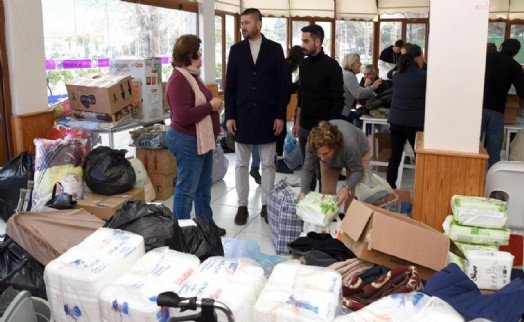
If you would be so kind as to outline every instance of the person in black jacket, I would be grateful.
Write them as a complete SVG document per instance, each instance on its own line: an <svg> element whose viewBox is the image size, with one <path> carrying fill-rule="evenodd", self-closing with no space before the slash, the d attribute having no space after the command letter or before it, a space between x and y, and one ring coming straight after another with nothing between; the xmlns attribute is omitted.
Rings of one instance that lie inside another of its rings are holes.
<svg viewBox="0 0 524 322"><path fill-rule="evenodd" d="M267 216L267 200L274 186L275 176L275 154L276 146L279 136L284 136L284 132L288 94L286 75L286 65L283 50L280 44L268 39L261 34L262 22L262 15L258 9L250 8L243 11L240 21L241 29L244 40L231 46L227 67L225 93L225 111L226 127L235 142L235 154L237 158L235 170L235 186L238 196L238 209L235 219L235 224L242 225L247 223L248 215L249 175L249 161L253 145L258 145L262 170L261 183L262 189L261 198L262 208L260 213L261 217Z"/></svg>
<svg viewBox="0 0 524 322"><path fill-rule="evenodd" d="M302 155L302 164L304 160L306 144L309 133L313 127L317 126L320 121L325 120L340 119L342 110L344 106L342 69L336 61L323 53L322 44L324 37L324 32L322 27L318 25L310 25L302 28L302 48L307 58L304 59L300 65L299 73L300 85L300 99L298 103L295 122L293 129L293 136L299 137L299 142ZM311 184L312 192L316 184L316 179L314 178Z"/></svg>
<svg viewBox="0 0 524 322"><path fill-rule="evenodd" d="M393 69L398 62L401 55L401 49L404 44L403 40L397 40L394 44L384 49L381 53L379 57L378 66L381 79L387 79L387 73L392 69Z"/></svg>
<svg viewBox="0 0 524 322"><path fill-rule="evenodd" d="M504 112L508 92L512 84L513 84L519 97L524 100L524 73L520 64L513 59L520 52L521 44L517 39L507 39L502 43L500 52L487 52L484 89L481 131L481 138L485 134L485 143L487 151L489 155L488 164L488 168L500 160L500 152L503 146L504 128Z"/></svg>
<svg viewBox="0 0 524 322"><path fill-rule="evenodd" d="M393 96L388 119L390 125L391 145L391 156L389 160L387 171L387 181L392 188L396 189L396 182L398 174L398 168L400 164L406 140L415 148L415 139L417 131L423 131L424 127L426 89L426 72L422 68L424 61L422 50L418 45L414 45L412 49L405 54L401 55L399 62L399 71L394 75L393 82Z"/></svg>

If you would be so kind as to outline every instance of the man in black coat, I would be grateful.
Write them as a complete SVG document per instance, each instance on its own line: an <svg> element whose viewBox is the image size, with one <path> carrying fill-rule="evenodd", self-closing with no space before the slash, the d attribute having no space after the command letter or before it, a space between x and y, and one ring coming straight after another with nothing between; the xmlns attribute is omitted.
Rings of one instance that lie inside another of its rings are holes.
<svg viewBox="0 0 524 322"><path fill-rule="evenodd" d="M520 50L521 46L520 42L515 39L507 39L502 43L500 52L487 52L484 89L482 118L481 129L481 139L484 134L485 143L487 151L489 155L488 164L488 168L500 160L500 153L503 145L504 129L504 114L506 101L508 92L512 84L514 85L517 95L524 100L524 73L521 66L514 58Z"/></svg>
<svg viewBox="0 0 524 322"><path fill-rule="evenodd" d="M262 202L261 217L267 217L267 200L274 185L275 177L275 156L276 142L280 135L284 135L284 131L288 94L286 72L286 63L281 45L264 37L260 32L262 25L262 16L258 9L251 8L245 10L241 15L241 29L244 40L232 46L229 54L226 78L225 95L225 115L227 131L233 135L237 160L235 171L235 185L238 196L238 209L235 219L235 224L240 225L246 224L249 215L247 210L249 187L249 161L253 145L258 145L262 169Z"/></svg>
<svg viewBox="0 0 524 322"><path fill-rule="evenodd" d="M293 136L299 137L299 142L302 155L302 163L304 162L307 139L312 128L317 126L319 122L325 120L340 119L344 103L344 95L342 70L338 62L323 53L322 45L324 37L324 32L322 27L318 25L310 25L302 28L302 47L307 58L304 59L300 65L299 72L300 85L299 94L299 98L293 130ZM311 191L315 191L316 181L315 177L311 185Z"/></svg>

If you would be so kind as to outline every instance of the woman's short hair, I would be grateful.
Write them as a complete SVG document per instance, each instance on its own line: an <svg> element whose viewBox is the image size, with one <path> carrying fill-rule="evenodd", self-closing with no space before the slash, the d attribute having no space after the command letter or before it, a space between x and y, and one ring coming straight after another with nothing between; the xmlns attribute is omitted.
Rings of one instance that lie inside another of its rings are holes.
<svg viewBox="0 0 524 322"><path fill-rule="evenodd" d="M327 121L321 121L318 126L313 128L310 133L308 137L309 152L315 156L318 148L324 146L334 149L338 151L342 145L343 137L341 132L337 126Z"/></svg>
<svg viewBox="0 0 524 322"><path fill-rule="evenodd" d="M201 41L198 36L189 34L180 36L176 41L173 48L172 59L171 65L175 68L176 67L183 67L191 65L191 59L195 60L198 59L200 46Z"/></svg>
<svg viewBox="0 0 524 322"><path fill-rule="evenodd" d="M356 62L357 58L360 58L360 55L356 53L349 53L351 54L347 54L344 56L342 66L343 70L351 70L351 66Z"/></svg>

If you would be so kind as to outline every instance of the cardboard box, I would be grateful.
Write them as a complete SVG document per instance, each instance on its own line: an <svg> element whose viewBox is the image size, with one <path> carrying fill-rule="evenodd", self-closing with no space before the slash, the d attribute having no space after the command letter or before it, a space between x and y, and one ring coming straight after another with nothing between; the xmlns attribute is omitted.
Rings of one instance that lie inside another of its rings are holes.
<svg viewBox="0 0 524 322"><path fill-rule="evenodd" d="M177 173L177 164L176 159L171 152L167 149L156 149L136 148L136 157L141 160L148 174L154 174L169 175Z"/></svg>
<svg viewBox="0 0 524 322"><path fill-rule="evenodd" d="M97 217L105 220L109 220L120 207L128 200L145 200L145 194L143 188L133 188L133 189L125 193L111 196L107 196L95 194L89 194L86 198L82 200L78 200L77 208L82 208L91 213Z"/></svg>
<svg viewBox="0 0 524 322"><path fill-rule="evenodd" d="M391 156L391 149L382 149L378 155L378 161L385 162L389 162L389 160ZM377 166L377 171L380 172L386 172L387 170L387 166Z"/></svg>
<svg viewBox="0 0 524 322"><path fill-rule="evenodd" d="M402 266L416 265L421 277L426 280L437 271L442 269L447 265L448 252L453 245L452 252L464 258L464 256L446 235L420 222L411 219L399 214L391 212L354 200L350 205L341 226L344 233L342 241L358 258L391 268Z"/></svg>
<svg viewBox="0 0 524 322"><path fill-rule="evenodd" d="M78 78L66 84L66 87L71 107L76 110L82 110L100 113L114 114L130 104L133 104L133 90L131 77L127 76L121 76L107 75L101 76L97 74L89 74Z"/></svg>
<svg viewBox="0 0 524 322"><path fill-rule="evenodd" d="M160 58L149 58L147 59L111 59L109 69L110 74L115 75L130 75L134 81L141 82L141 88L140 109L139 118L145 122L161 118L164 115L163 110L162 72L162 62Z"/></svg>
<svg viewBox="0 0 524 322"><path fill-rule="evenodd" d="M504 116L504 124L509 124L511 125L516 124L518 115L519 109L518 107L511 107L507 106L505 107Z"/></svg>
<svg viewBox="0 0 524 322"><path fill-rule="evenodd" d="M174 187L176 183L175 181L176 177L176 173L167 175L157 174L149 174L152 183L156 194L156 200L165 200L170 198L174 193Z"/></svg>

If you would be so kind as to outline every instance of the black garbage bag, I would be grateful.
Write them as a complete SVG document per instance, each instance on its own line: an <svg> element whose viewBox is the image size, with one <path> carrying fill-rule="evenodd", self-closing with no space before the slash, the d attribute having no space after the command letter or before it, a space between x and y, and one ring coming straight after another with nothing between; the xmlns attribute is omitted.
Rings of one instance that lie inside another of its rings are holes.
<svg viewBox="0 0 524 322"><path fill-rule="evenodd" d="M6 235L4 241L0 243L0 292L4 291L10 286L18 290L26 290L30 292L32 296L40 297L47 300L45 284L43 276L45 267L30 255L20 246L13 241L10 237Z"/></svg>
<svg viewBox="0 0 524 322"><path fill-rule="evenodd" d="M170 209L162 205L148 204L142 201L129 200L123 205L104 226L108 228L119 229L142 235L144 238L146 252L157 247L167 246L171 249L182 252L187 253L188 249L182 230Z"/></svg>
<svg viewBox="0 0 524 322"><path fill-rule="evenodd" d="M188 252L197 256L201 262L205 261L208 257L217 256L224 256L224 251L218 226L212 221L206 218L200 217L194 217L192 220L196 223L196 227L192 225L183 227L182 230L189 250Z"/></svg>
<svg viewBox="0 0 524 322"><path fill-rule="evenodd" d="M21 188L26 188L28 180L33 180L34 174L34 156L27 152L23 152L9 161L0 170L0 214L6 222L14 212L18 203Z"/></svg>
<svg viewBox="0 0 524 322"><path fill-rule="evenodd" d="M125 158L126 150L118 150L103 146L99 146L93 150L87 155L83 170L85 182L92 191L98 194L105 195L116 195L130 190L134 187L136 180L136 174L130 162Z"/></svg>

